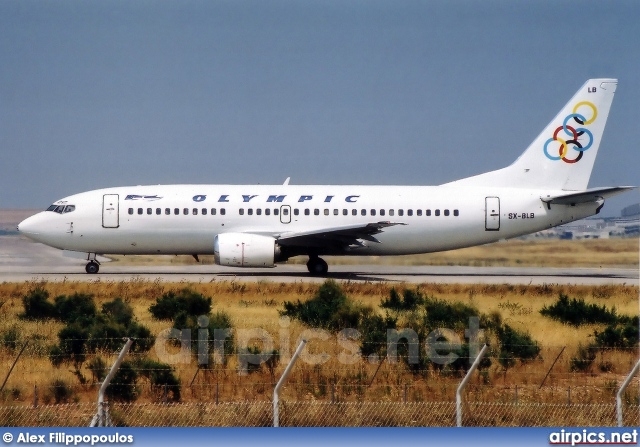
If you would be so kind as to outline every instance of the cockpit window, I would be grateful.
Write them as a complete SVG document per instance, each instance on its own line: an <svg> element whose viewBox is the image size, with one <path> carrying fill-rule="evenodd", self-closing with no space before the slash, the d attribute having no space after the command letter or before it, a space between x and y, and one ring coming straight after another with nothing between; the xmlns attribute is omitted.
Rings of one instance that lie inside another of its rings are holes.
<svg viewBox="0 0 640 447"><path fill-rule="evenodd" d="M52 211L61 214L69 213L74 211L75 209L75 205L54 205L56 204L49 206L46 211Z"/></svg>

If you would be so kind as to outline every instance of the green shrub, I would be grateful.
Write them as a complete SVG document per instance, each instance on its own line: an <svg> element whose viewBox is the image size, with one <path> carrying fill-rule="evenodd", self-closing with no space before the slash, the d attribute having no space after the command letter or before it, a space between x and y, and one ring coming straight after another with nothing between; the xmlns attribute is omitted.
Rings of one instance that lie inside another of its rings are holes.
<svg viewBox="0 0 640 447"><path fill-rule="evenodd" d="M139 391L137 387L138 374L131 363L131 362L124 360L112 379L106 391L106 394L110 400L128 402L135 401L139 395Z"/></svg>
<svg viewBox="0 0 640 447"><path fill-rule="evenodd" d="M87 325L91 324L94 320L97 314L97 310L92 296L87 294L79 293L75 293L69 297L62 295L55 298L55 309L59 320L65 323L77 323Z"/></svg>
<svg viewBox="0 0 640 447"><path fill-rule="evenodd" d="M589 369L593 363L596 357L596 352L597 348L592 345L584 346L579 343L577 352L575 356L571 358L570 363L570 369L572 372L577 371L585 371Z"/></svg>
<svg viewBox="0 0 640 447"><path fill-rule="evenodd" d="M87 343L89 339L89 330L81 324L77 323L74 323L64 327L58 334L59 342L59 350L55 353L60 356L59 361L65 363L73 362L77 370L79 369L81 364L85 361L87 353Z"/></svg>
<svg viewBox="0 0 640 447"><path fill-rule="evenodd" d="M106 362L99 356L97 356L88 362L87 367L91 372L93 377L93 382L102 382L108 373L108 368Z"/></svg>
<svg viewBox="0 0 640 447"><path fill-rule="evenodd" d="M425 327L431 330L439 328L446 328L454 330L462 330L467 327L470 317L479 317L480 313L477 309L459 302L449 303L445 301L434 298L426 297L424 305L426 312L423 323Z"/></svg>
<svg viewBox="0 0 640 447"><path fill-rule="evenodd" d="M305 302L298 300L296 304L287 300L284 304L284 310L279 312L281 316L286 316L297 319L307 325L314 327L332 330L339 330L350 327L357 327L361 307L355 305L343 292L338 283L332 280L327 280L321 286L316 293L313 298Z"/></svg>
<svg viewBox="0 0 640 447"><path fill-rule="evenodd" d="M533 340L529 334L517 330L506 324L498 329L497 334L500 345L500 352L498 360L501 365L506 369L514 366L517 360L524 362L534 359L539 355L541 349L536 341Z"/></svg>
<svg viewBox="0 0 640 447"><path fill-rule="evenodd" d="M112 301L104 303L102 307L102 314L110 320L122 325L127 326L134 322L134 315L133 308L127 303L120 298L117 298Z"/></svg>
<svg viewBox="0 0 640 447"><path fill-rule="evenodd" d="M148 379L150 384L151 390L157 400L163 400L166 388L167 395L167 399L176 402L180 401L181 395L181 387L179 379L175 376L173 368L169 365L156 361L148 359L142 359L135 363L139 375Z"/></svg>
<svg viewBox="0 0 640 447"><path fill-rule="evenodd" d="M156 300L156 303L150 306L149 310L154 318L160 320L167 320L172 321L179 314L183 312L190 316L208 315L211 311L212 299L204 296L187 288L178 292L172 291L166 293Z"/></svg>
<svg viewBox="0 0 640 447"><path fill-rule="evenodd" d="M22 300L24 309L24 313L20 314L20 318L32 320L47 319L52 319L57 318L57 312L55 306L48 300L49 296L49 293L41 287L37 287L31 290L27 295L23 296Z"/></svg>
<svg viewBox="0 0 640 447"><path fill-rule="evenodd" d="M61 379L55 379L51 382L48 395L45 399L48 400L51 398L53 398L55 404L64 404L69 403L75 394L72 387L68 383Z"/></svg>
<svg viewBox="0 0 640 447"><path fill-rule="evenodd" d="M425 303L425 299L419 292L408 289L404 289L402 298L394 288L392 288L388 299L381 301L380 307L394 311L400 312L403 311L412 311L417 309L421 305Z"/></svg>
<svg viewBox="0 0 640 447"><path fill-rule="evenodd" d="M0 334L0 342L4 348L8 349L12 351L17 349L20 342L22 338L20 328L15 324L14 324Z"/></svg>
<svg viewBox="0 0 640 447"><path fill-rule="evenodd" d="M548 307L544 306L540 311L541 315L575 326L579 326L583 324L592 324L596 323L613 324L617 322L618 318L615 308L609 310L603 305L589 304L585 303L584 299L571 299L566 295L561 293L556 303Z"/></svg>
<svg viewBox="0 0 640 447"><path fill-rule="evenodd" d="M623 319L625 322L607 326L602 332L594 331L595 342L599 347L616 348L634 348L638 347L639 341L639 322L640 318L637 316L633 318Z"/></svg>

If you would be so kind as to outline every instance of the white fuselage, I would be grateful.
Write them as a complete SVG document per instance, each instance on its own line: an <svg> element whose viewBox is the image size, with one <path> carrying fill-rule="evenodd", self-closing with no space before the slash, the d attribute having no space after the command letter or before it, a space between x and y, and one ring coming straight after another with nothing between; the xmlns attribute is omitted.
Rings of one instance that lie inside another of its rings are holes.
<svg viewBox="0 0 640 447"><path fill-rule="evenodd" d="M282 185L174 185L170 186L141 186L110 188L80 193L54 203L58 206L74 206L73 212L44 211L20 223L20 231L35 240L60 249L80 252L106 254L213 254L215 235L226 233L247 233L270 236L276 240L289 234L375 222L397 222L375 236L376 241L364 240L361 245L345 248L339 253L318 248L317 254L372 255L396 255L435 252L476 245L535 232L595 214L602 202L571 205L546 205L540 198L558 191L541 191L537 189L440 186L316 186Z"/></svg>

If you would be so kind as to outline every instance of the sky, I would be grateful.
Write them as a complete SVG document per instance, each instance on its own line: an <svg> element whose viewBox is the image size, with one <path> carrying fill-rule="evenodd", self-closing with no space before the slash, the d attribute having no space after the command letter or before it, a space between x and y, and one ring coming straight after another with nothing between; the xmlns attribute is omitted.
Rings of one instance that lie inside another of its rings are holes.
<svg viewBox="0 0 640 447"><path fill-rule="evenodd" d="M378 184L435 185L507 166L513 162L587 79L597 77L619 78L619 84L589 186L640 185L640 3L636 1L515 1L443 0L437 1L325 0L87 1L1 0L0 9L0 208L42 208L67 195L105 187L144 184L280 184L289 176L292 184ZM603 215L618 215L621 208L640 201L637 191L608 200Z"/></svg>

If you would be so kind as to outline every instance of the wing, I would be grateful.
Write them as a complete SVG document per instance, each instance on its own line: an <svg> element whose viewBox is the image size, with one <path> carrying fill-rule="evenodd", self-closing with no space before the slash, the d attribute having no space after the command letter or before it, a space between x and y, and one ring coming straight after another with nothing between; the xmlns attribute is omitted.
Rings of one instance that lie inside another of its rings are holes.
<svg viewBox="0 0 640 447"><path fill-rule="evenodd" d="M618 187L605 187L589 189L584 191L576 192L568 192L564 194L553 196L544 196L540 199L549 206L552 204L567 205L573 205L581 203L593 202L613 196L635 188L631 186L622 186Z"/></svg>
<svg viewBox="0 0 640 447"><path fill-rule="evenodd" d="M372 223L328 228L302 232L286 233L281 234L277 239L279 245L287 247L315 247L341 249L339 250L365 246L365 241L380 243L380 241L373 236L382 232L386 228L398 225L406 225L405 223L384 221Z"/></svg>

